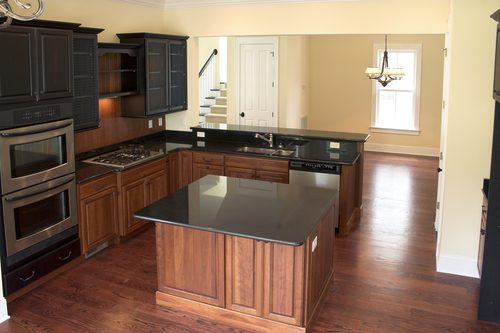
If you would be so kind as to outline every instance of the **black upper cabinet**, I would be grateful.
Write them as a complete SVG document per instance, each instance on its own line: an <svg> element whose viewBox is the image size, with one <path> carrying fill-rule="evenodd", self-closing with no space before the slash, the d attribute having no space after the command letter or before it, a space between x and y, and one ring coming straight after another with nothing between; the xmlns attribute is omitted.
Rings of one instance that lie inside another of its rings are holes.
<svg viewBox="0 0 500 333"><path fill-rule="evenodd" d="M121 42L141 44L141 49L139 56L139 91L137 95L124 97L122 101L122 116L145 117L180 111L187 109L187 60L186 41L188 37L145 33L128 33L126 34L117 34Z"/></svg>
<svg viewBox="0 0 500 333"><path fill-rule="evenodd" d="M45 28L29 26L13 26L0 31L0 44L5 51L0 52L0 104L10 104L26 102L33 102L57 98L71 97L73 93L73 65L72 61L73 35L73 30Z"/></svg>
<svg viewBox="0 0 500 333"><path fill-rule="evenodd" d="M98 56L97 49L97 34L103 31L103 29L79 28L74 31L73 45L74 87L73 108L74 130L81 130L99 127L98 90L98 85L97 60Z"/></svg>

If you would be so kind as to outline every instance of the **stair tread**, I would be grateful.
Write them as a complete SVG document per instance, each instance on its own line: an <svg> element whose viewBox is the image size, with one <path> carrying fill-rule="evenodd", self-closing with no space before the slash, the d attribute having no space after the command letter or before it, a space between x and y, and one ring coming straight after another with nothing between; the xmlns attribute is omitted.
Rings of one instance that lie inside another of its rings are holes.
<svg viewBox="0 0 500 333"><path fill-rule="evenodd" d="M216 96L207 96L209 97L205 97L205 99L215 99L218 97Z"/></svg>
<svg viewBox="0 0 500 333"><path fill-rule="evenodd" d="M213 105L200 105L200 107L205 108L209 108Z"/></svg>
<svg viewBox="0 0 500 333"><path fill-rule="evenodd" d="M227 117L227 115L225 114L209 113L204 115L206 116L205 117L209 116L218 117Z"/></svg>

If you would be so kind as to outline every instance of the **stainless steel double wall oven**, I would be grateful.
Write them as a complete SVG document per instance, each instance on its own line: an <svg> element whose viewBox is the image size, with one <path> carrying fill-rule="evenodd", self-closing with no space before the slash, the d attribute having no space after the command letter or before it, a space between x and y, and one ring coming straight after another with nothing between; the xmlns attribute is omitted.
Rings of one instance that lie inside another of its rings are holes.
<svg viewBox="0 0 500 333"><path fill-rule="evenodd" d="M39 261L68 242L78 242L74 147L73 119L60 119L62 113L53 114L45 108L34 112L35 117L40 112L50 112L43 122L25 126L0 129L0 179L2 212L1 219L2 260L4 280L4 292L8 294L48 273L47 266L59 266L79 254L79 243L68 248L67 252L57 256L61 262L57 263ZM67 104L52 106L62 110L68 109ZM18 111L12 109L11 113Z"/></svg>

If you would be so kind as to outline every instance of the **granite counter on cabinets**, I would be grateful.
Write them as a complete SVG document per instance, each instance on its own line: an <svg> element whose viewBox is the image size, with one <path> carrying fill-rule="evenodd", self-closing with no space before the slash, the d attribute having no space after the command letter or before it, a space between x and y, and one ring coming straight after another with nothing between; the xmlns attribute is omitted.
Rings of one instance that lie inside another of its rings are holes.
<svg viewBox="0 0 500 333"><path fill-rule="evenodd" d="M265 332L306 332L312 323L321 301L333 276L334 266L334 199L337 191L294 185L209 175L136 212L135 217L155 222L156 232L158 287L156 294L156 304L182 310L247 329Z"/></svg>

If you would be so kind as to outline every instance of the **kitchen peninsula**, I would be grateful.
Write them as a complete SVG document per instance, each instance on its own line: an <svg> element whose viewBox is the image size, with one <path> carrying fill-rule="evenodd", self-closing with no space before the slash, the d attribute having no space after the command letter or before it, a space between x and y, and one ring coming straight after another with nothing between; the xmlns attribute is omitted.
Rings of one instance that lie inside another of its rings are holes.
<svg viewBox="0 0 500 333"><path fill-rule="evenodd" d="M173 307L238 326L265 332L305 332L312 321L333 274L334 266L334 200L337 191L294 185L210 175L198 180L137 212L134 217L156 222L156 238L158 279L157 304Z"/></svg>

